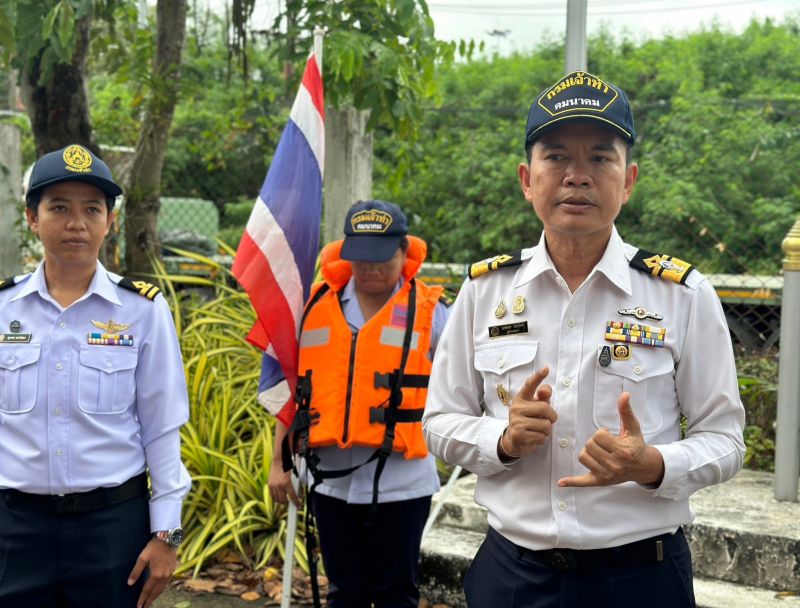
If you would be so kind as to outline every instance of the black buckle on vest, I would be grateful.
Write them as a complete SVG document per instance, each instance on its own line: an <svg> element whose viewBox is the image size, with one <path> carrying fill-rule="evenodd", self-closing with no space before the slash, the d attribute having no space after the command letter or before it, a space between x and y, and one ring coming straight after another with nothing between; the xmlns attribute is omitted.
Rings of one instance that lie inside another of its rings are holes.
<svg viewBox="0 0 800 608"><path fill-rule="evenodd" d="M310 402L311 392L311 371L306 375L302 376L298 376L295 392L295 402L302 407L303 405L307 406Z"/></svg>
<svg viewBox="0 0 800 608"><path fill-rule="evenodd" d="M387 422L402 423L412 423L421 421L424 413L424 408L410 409L399 410L385 407L374 407L370 409L369 415L370 423L379 423L386 424Z"/></svg>
<svg viewBox="0 0 800 608"><path fill-rule="evenodd" d="M420 389L428 387L429 376L421 374L404 374L400 386L403 388L415 388ZM395 385L397 374L397 369L393 372L387 373L374 372L374 387L392 389Z"/></svg>

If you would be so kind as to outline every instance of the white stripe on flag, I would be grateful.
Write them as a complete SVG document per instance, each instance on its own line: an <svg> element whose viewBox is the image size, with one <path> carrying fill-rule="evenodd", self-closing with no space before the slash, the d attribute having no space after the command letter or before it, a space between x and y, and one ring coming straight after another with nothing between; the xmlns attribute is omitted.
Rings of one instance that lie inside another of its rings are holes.
<svg viewBox="0 0 800 608"><path fill-rule="evenodd" d="M296 335L298 326L298 321L303 309L303 284L290 246L280 225L272 214L259 195L245 229L265 258L269 262L274 278L283 294L292 313L292 320ZM275 261L284 261L280 265Z"/></svg>
<svg viewBox="0 0 800 608"><path fill-rule="evenodd" d="M268 412L274 416L278 414L290 398L291 394L288 382L284 379L274 386L258 394L257 400Z"/></svg>
<svg viewBox="0 0 800 608"><path fill-rule="evenodd" d="M321 177L324 171L324 120L315 107L309 91L305 87L301 86L290 113L290 118L304 135L317 160L320 170Z"/></svg>

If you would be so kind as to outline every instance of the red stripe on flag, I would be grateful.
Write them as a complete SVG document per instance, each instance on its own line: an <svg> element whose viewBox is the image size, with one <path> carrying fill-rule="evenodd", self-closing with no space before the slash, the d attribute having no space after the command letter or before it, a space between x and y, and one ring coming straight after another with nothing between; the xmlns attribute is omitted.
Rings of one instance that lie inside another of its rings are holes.
<svg viewBox="0 0 800 608"><path fill-rule="evenodd" d="M289 381L291 387L296 381L298 347L292 312L275 278L269 263L246 230L239 245L233 269L234 275L247 292L260 322L263 324L285 377ZM255 337L251 330L251 337Z"/></svg>
<svg viewBox="0 0 800 608"><path fill-rule="evenodd" d="M323 120L325 116L324 103L323 85L318 66L314 54L309 59L303 77L303 85L309 92L313 103Z"/></svg>

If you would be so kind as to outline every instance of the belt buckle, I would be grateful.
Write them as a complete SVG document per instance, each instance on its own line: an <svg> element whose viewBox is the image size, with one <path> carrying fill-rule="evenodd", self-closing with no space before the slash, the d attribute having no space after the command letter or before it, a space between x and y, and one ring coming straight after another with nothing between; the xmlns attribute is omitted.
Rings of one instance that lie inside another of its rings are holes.
<svg viewBox="0 0 800 608"><path fill-rule="evenodd" d="M560 550L556 550L548 557L548 562L551 567L562 572L577 570L577 563L574 556L569 552Z"/></svg>
<svg viewBox="0 0 800 608"><path fill-rule="evenodd" d="M76 494L62 494L53 496L54 502L54 510L56 514L68 514L76 511L78 501Z"/></svg>

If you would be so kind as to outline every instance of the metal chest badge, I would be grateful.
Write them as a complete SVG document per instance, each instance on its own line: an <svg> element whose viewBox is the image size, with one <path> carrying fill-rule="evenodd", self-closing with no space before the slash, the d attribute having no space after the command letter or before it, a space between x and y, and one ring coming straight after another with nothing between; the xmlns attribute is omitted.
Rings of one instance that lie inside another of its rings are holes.
<svg viewBox="0 0 800 608"><path fill-rule="evenodd" d="M601 350L599 357L599 362L600 366L604 368L609 366L611 362L611 357L610 348L608 345L604 345Z"/></svg>
<svg viewBox="0 0 800 608"><path fill-rule="evenodd" d="M512 313L517 314L521 314L525 309L525 301L524 297L520 295L515 297L512 304Z"/></svg>
<svg viewBox="0 0 800 608"><path fill-rule="evenodd" d="M28 333L20 333L22 328L20 321L14 320L10 322L9 327L10 333L0 334L0 344L30 343L32 334Z"/></svg>
<svg viewBox="0 0 800 608"><path fill-rule="evenodd" d="M498 384L496 388L497 393L498 397L502 403L506 406L510 406L512 399L510 392L501 384Z"/></svg>
<svg viewBox="0 0 800 608"><path fill-rule="evenodd" d="M126 346L134 346L134 336L131 334L121 334L117 333L129 328L131 324L121 323L117 323L111 319L106 323L93 320L90 322L97 328L102 329L104 333L94 332L87 333L87 343L93 345Z"/></svg>
<svg viewBox="0 0 800 608"><path fill-rule="evenodd" d="M501 300L494 312L495 317L499 319L503 317L506 313L506 306L503 300Z"/></svg>

